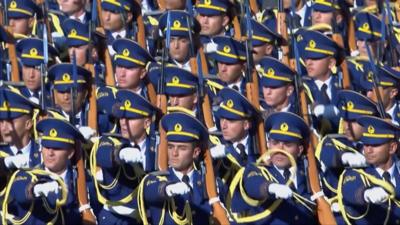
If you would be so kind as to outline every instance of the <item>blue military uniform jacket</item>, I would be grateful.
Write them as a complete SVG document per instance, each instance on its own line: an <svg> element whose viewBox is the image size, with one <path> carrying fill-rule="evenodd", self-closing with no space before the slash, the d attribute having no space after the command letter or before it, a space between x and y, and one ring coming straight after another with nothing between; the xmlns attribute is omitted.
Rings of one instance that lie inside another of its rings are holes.
<svg viewBox="0 0 400 225"><path fill-rule="evenodd" d="M155 152L150 149L150 137L146 141L147 150L145 148L146 162L146 166L144 169L141 164L130 165L119 161L119 150L125 147L131 146L128 140L121 138L116 138L119 140L112 139L116 137L109 137L103 136L100 140L98 149L95 153L96 162L96 166L101 168L102 174L102 181L99 185L99 190L107 201L117 206L120 205L133 209L137 209L137 204L136 193L128 202L121 202L121 200L134 193L145 173L145 171L148 172L154 171L155 163ZM133 219L126 217L120 220L116 219L115 215L111 215L105 209L101 212L103 223L114 224L118 222L125 221L129 219L133 221ZM101 205L106 203L100 201Z"/></svg>
<svg viewBox="0 0 400 225"><path fill-rule="evenodd" d="M372 69L368 59L360 57L355 57L351 58L348 58L347 61L348 69L350 77L352 89L357 92L361 91L365 91L362 87L360 83L362 78L368 75L368 73L372 71Z"/></svg>
<svg viewBox="0 0 400 225"><path fill-rule="evenodd" d="M384 224L387 213L390 214L386 224L398 224L400 221L400 205L398 204L400 199L400 161L396 158L394 159L395 165L394 175L396 182L394 200L389 201L379 204L366 203L364 199L364 191L368 188L376 186L370 182L356 170L350 169L345 170L343 174L343 181L341 184L342 193L343 197L344 209L348 217L354 217L348 220L353 224ZM362 170L376 178L383 180L374 167L370 166ZM397 200L397 203L393 202Z"/></svg>
<svg viewBox="0 0 400 225"><path fill-rule="evenodd" d="M192 191L188 194L182 195L178 195L172 198L170 198L166 195L165 190L166 185L176 183L181 181L177 176L172 168L169 168L168 172L161 175L151 174L144 179L144 203L150 214L146 216L151 219L149 220L150 224L159 224L163 209L166 210L164 220L162 224L167 224L169 225L176 224L168 211L169 204L171 204L168 199L173 199L176 207L176 212L182 216L185 202L189 202L192 213L192 224L199 225L209 224L209 219L212 212L212 208L209 204L209 200L206 194L205 178L200 171L196 170L193 171L192 179L193 183ZM220 196L223 191L221 189L223 184L218 184ZM163 207L166 202L167 207Z"/></svg>
<svg viewBox="0 0 400 225"><path fill-rule="evenodd" d="M354 152L351 150L355 150L361 152L363 145L360 143L356 143L349 140L343 135L335 134L331 134L325 136L318 145L315 154L320 163L323 164L326 169L322 173L322 185L324 193L328 198L332 198L337 196L337 188L339 177L342 173L345 167L342 162L341 157L343 153L348 152Z"/></svg>
<svg viewBox="0 0 400 225"><path fill-rule="evenodd" d="M246 202L238 187L234 191L231 204L227 206L231 213L235 214L240 218L253 215L260 213L269 208L277 200L274 195L269 194L267 190L262 187L271 183L274 182L281 184L285 184L285 179L277 169L275 166L267 166L266 169L269 173L271 177L268 181L262 174L260 168L259 168L253 164L248 164L244 170L243 177L241 184L243 189L247 196L254 200L258 200L261 202L256 206L252 206ZM271 214L264 218L260 218L253 222L239 224L314 224L316 220L315 220L313 208L311 204L302 204L292 198L290 199L285 199L278 205L276 209L271 209ZM305 198L309 200L311 196L311 192L308 188L306 169L303 163L298 162L296 175L297 183L297 188L292 187L292 190Z"/></svg>
<svg viewBox="0 0 400 225"><path fill-rule="evenodd" d="M41 163L41 156L40 147L38 143L36 143L34 139L31 139L31 146L29 154L30 155L29 166L30 168L34 168L35 167ZM1 160L5 157L9 156L13 156L14 154L11 149L9 145L4 145L0 147L0 162L0 171L9 171L4 165L4 160Z"/></svg>
<svg viewBox="0 0 400 225"><path fill-rule="evenodd" d="M71 167L68 167L66 177L65 184L68 190L66 203L61 208L58 213L51 212L51 209L56 209L56 200L61 199L62 191L57 194L50 194L47 198L43 197L38 198L33 196L33 190L34 184L53 181L53 179L45 175L36 175L36 179L28 172L32 171L24 171L20 170L15 173L17 173L13 183L12 183L10 195L11 201L8 205L8 212L16 217L15 219L19 220L29 213L31 213L24 224L47 224L54 219L54 224L81 224L81 216L78 209L79 205L76 195L75 185L74 182L76 178Z"/></svg>

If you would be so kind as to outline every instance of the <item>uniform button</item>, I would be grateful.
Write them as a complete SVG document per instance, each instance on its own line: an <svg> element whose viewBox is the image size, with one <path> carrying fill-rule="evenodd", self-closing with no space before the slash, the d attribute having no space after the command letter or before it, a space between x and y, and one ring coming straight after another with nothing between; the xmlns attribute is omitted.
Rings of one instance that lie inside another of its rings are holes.
<svg viewBox="0 0 400 225"><path fill-rule="evenodd" d="M296 214L294 218L296 221L299 220L299 216L297 215Z"/></svg>
<svg viewBox="0 0 400 225"><path fill-rule="evenodd" d="M66 209L66 213L69 213L70 211L70 209Z"/></svg>
<svg viewBox="0 0 400 225"><path fill-rule="evenodd" d="M400 220L398 218L395 222L396 224L400 224Z"/></svg>
<svg viewBox="0 0 400 225"><path fill-rule="evenodd" d="M196 213L196 211L192 211L192 212L193 217Z"/></svg>

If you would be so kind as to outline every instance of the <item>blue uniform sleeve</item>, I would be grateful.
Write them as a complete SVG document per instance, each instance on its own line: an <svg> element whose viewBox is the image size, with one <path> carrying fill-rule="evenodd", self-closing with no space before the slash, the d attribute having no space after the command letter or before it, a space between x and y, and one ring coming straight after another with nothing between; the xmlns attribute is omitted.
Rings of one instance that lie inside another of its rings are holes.
<svg viewBox="0 0 400 225"><path fill-rule="evenodd" d="M145 178L144 183L144 197L146 204L152 205L156 205L163 204L164 202L167 198L167 196L165 192L165 188L168 183L167 178L163 176L160 176L150 175Z"/></svg>
<svg viewBox="0 0 400 225"><path fill-rule="evenodd" d="M33 187L36 183L32 181L32 176L24 171L19 169L16 173L15 179L11 182L13 182L11 188L10 195L13 199L17 201L18 204L27 204L31 203L34 199L33 192Z"/></svg>
<svg viewBox="0 0 400 225"><path fill-rule="evenodd" d="M246 168L243 175L243 183L244 189L248 196L254 199L261 200L265 199L269 197L268 188L268 187L271 182L266 179L262 174L259 168L258 169L255 165L249 164Z"/></svg>
<svg viewBox="0 0 400 225"><path fill-rule="evenodd" d="M343 200L346 205L355 206L362 206L366 205L366 203L364 199L364 192L367 188L365 184L363 182L360 174L355 171L351 169L345 171L343 175L343 181L342 188Z"/></svg>

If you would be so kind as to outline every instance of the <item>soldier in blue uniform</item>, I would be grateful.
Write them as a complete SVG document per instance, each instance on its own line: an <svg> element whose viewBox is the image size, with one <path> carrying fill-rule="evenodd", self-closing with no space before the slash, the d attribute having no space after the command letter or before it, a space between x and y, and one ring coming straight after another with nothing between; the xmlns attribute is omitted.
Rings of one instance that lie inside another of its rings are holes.
<svg viewBox="0 0 400 225"><path fill-rule="evenodd" d="M376 117L365 116L358 119L357 121L363 128L361 140L364 146L363 150L366 160L369 165L368 167L359 169L346 169L340 178L338 186L340 209L343 216L348 224L395 224L399 223L400 213L399 201L400 197L400 163L396 154L398 149L399 127L395 126L389 122Z"/></svg>
<svg viewBox="0 0 400 225"><path fill-rule="evenodd" d="M147 78L147 70L146 65L153 60L150 54L137 43L131 40L127 39L119 39L113 42L113 49L115 50L114 63L116 67L115 70L115 75L116 81L118 88L132 91L148 99L149 99L148 94L149 95L146 85L148 81Z"/></svg>
<svg viewBox="0 0 400 225"><path fill-rule="evenodd" d="M330 132L336 132L337 130L339 121L337 116L338 112L334 103L336 99L337 93L341 86L339 77L334 72L343 59L343 53L341 48L331 39L317 31L304 31L301 35L301 44L300 51L302 58L304 58L308 76L303 79L304 87L309 100L313 106L312 110L319 124L322 120L321 116L324 115L324 119L326 119L330 127L331 127ZM319 125L314 124L315 127L319 127Z"/></svg>
<svg viewBox="0 0 400 225"><path fill-rule="evenodd" d="M259 116L259 113L245 97L235 90L229 88L225 88L220 91L219 96L222 100L215 115L217 119L217 126L222 133L222 144L218 144L210 149L211 154L214 159L221 159L217 164L216 171L225 183L229 184L233 176L240 167L244 166L248 163L255 162L259 155L258 149L256 149L254 141L255 136L254 127Z"/></svg>
<svg viewBox="0 0 400 225"><path fill-rule="evenodd" d="M260 102L263 112L263 116L265 119L269 113L278 111L291 112L296 113L297 106L295 100L294 102L295 97L293 94L295 93L294 80L295 73L287 66L276 59L272 57L265 57L261 59L259 73L261 74L261 78L260 82L262 87L263 101Z"/></svg>
<svg viewBox="0 0 400 225"><path fill-rule="evenodd" d="M12 32L15 38L19 39L33 35L33 30L35 22L36 23L35 19L41 18L41 12L39 8L34 1L30 0L6 0L7 5L6 7L9 24L5 24L10 26Z"/></svg>
<svg viewBox="0 0 400 225"><path fill-rule="evenodd" d="M16 49L18 53L22 67L22 78L25 86L18 88L21 94L38 104L41 97L41 73L40 66L44 63L43 40L35 38L25 38L18 42ZM49 61L51 56L56 56L59 54L55 48L48 44L48 51ZM45 95L45 99L48 100L48 86L46 85L44 89L46 91ZM48 101L44 102L47 106Z"/></svg>
<svg viewBox="0 0 400 225"><path fill-rule="evenodd" d="M59 109L64 117L71 122L73 126L77 127L86 139L89 139L97 132L88 126L88 118L89 106L87 97L90 83L91 72L77 65L76 90L77 90L75 98L71 94L71 89L74 85L73 69L73 65L68 63L61 63L53 66L49 69L48 73L52 86L55 108ZM75 112L72 111L74 108Z"/></svg>
<svg viewBox="0 0 400 225"><path fill-rule="evenodd" d="M92 173L96 178L95 184L98 200L104 206L97 216L99 224L141 224L138 214L136 192L135 190L138 186L145 173L151 172L155 170L155 143L154 130L150 129L157 110L143 97L128 90L119 90L117 94L117 101L114 105L114 114L119 120L122 137L116 136L102 136L94 148L91 154L91 169ZM102 169L96 171L96 166Z"/></svg>
<svg viewBox="0 0 400 225"><path fill-rule="evenodd" d="M366 166L366 162L365 158L362 154L362 143L360 143L360 139L362 136L362 127L357 123L357 119L365 115L377 116L378 112L376 104L364 96L356 92L349 90L343 90L338 92L338 101L337 105L340 113L339 114L341 118L341 132L338 134L331 134L327 135L321 140L316 149L315 154L316 157L319 161L321 169L321 173L322 185L325 196L330 199L331 208L336 218L337 224L345 224L340 214L337 199L337 192L339 176L344 171L345 167L352 167L354 168Z"/></svg>
<svg viewBox="0 0 400 225"><path fill-rule="evenodd" d="M308 178L304 152L309 136L309 128L302 118L295 114L286 112L278 112L270 115L265 122L265 127L268 137L268 146L270 150L278 149L287 153L281 152L273 153L268 160L263 160L266 165L254 164L250 164L240 170L242 172L237 175L231 185L230 192L231 202L227 203L227 207L234 219L235 223L254 224L312 224L316 223L313 207L314 203L310 200L311 192L308 187ZM291 157L297 166L292 165ZM242 182L236 181L239 176ZM235 190L231 191L234 186Z"/></svg>
<svg viewBox="0 0 400 225"><path fill-rule="evenodd" d="M218 74L217 73L218 79L207 82L210 87L213 91L209 93L216 95L219 90L223 88L220 87L227 87L232 88L238 91L243 94L245 91L245 87L244 72L246 65L246 50L244 44L230 37L219 36L212 39L217 45L217 49L214 53L209 55L217 62ZM215 85L212 83L218 83Z"/></svg>
<svg viewBox="0 0 400 225"><path fill-rule="evenodd" d="M381 27L382 23L380 19L376 16L370 13L366 12L361 12L354 15L355 23L355 37L357 46L357 50L351 53L353 57L348 58L347 61L349 73L353 90L358 91L365 91L360 85L360 81L362 77L366 76L372 69L369 61L367 52L366 43L368 43L371 48L371 53L374 55L376 52L376 44L380 39L382 35L381 32Z"/></svg>
<svg viewBox="0 0 400 225"><path fill-rule="evenodd" d="M49 222L55 224L80 224L82 220L78 209L79 205L76 195L76 174L72 167L71 160L77 150L75 145L80 141L84 141L80 132L64 120L52 119L48 118L43 120L37 124L37 131L41 133L41 140L43 163L40 167L30 170L18 170L12 177L10 181L9 187L6 192L6 198L7 204L3 205L4 218L2 222L6 225L6 217L10 223L16 224L20 223L27 224L48 224Z"/></svg>
<svg viewBox="0 0 400 225"><path fill-rule="evenodd" d="M283 40L281 35L270 29L268 26L253 19L251 19L251 28L253 33L252 36L253 53L254 63L255 65L259 64L261 59L265 56L272 56L276 58L278 57L277 53L277 47L281 44Z"/></svg>
<svg viewBox="0 0 400 225"><path fill-rule="evenodd" d="M170 16L170 37L169 58L169 62L174 64L181 68L188 70L189 71L196 72L198 71L192 71L190 63L190 57L196 57L198 48L200 47L199 32L201 28L199 23L193 16L188 13L184 11L173 10L165 13L161 15L160 19L159 28L163 34L165 40L166 42L166 34L168 14L169 12ZM190 40L189 32L191 32L191 38ZM191 53L191 48L193 49L193 53ZM189 28L189 24L193 25Z"/></svg>
<svg viewBox="0 0 400 225"><path fill-rule="evenodd" d="M386 65L377 66L378 74L375 75L378 80L378 85L382 103L381 101L379 104L382 104L386 112L390 117L393 124L398 125L400 124L400 106L397 98L399 94L400 72ZM376 95L376 89L374 89L373 81L371 75L373 74L369 74L361 78L361 85L365 91L367 89L367 96L374 101L378 103L378 99Z"/></svg>
<svg viewBox="0 0 400 225"><path fill-rule="evenodd" d="M145 224L199 224L197 225L209 224L210 215L212 214L212 209L209 202L210 198L205 195L205 175L193 165L196 160L202 160L204 148L207 144L208 136L207 130L200 121L191 116L184 113L172 113L166 115L162 118L161 123L166 132L168 144L167 154L169 166L168 171L162 172L157 172L150 174L142 181L140 190L139 205L141 212L141 217ZM146 214L147 210L151 214ZM222 187L218 186L219 190Z"/></svg>
<svg viewBox="0 0 400 225"><path fill-rule="evenodd" d="M82 23L88 24L91 18L91 13L86 10L86 6L87 0L66 0L62 1L59 1L59 9L64 15L64 19L68 18L77 20Z"/></svg>
<svg viewBox="0 0 400 225"><path fill-rule="evenodd" d="M4 175L16 170L17 169L23 169L32 168L41 163L41 159L39 150L39 146L36 142L34 135L34 110L38 108L38 106L19 94L4 88L0 88L0 105L2 106L0 109L0 132L2 141L7 144L0 149L0 174Z"/></svg>
<svg viewBox="0 0 400 225"><path fill-rule="evenodd" d="M130 0L102 0L101 4L102 8L101 14L99 15L106 33L107 42L109 51L112 56L115 53L111 45L112 45L113 41L120 38L135 39L136 35L134 31L133 23L136 19L137 15L139 15L141 10L140 5L136 1Z"/></svg>

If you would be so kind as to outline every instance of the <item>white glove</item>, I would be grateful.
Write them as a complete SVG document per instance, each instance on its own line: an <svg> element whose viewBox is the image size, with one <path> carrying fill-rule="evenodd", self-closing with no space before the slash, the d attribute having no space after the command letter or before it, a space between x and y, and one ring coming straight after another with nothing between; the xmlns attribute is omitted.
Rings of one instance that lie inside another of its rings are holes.
<svg viewBox="0 0 400 225"><path fill-rule="evenodd" d="M274 194L276 198L285 199L291 198L293 194L293 192L288 186L281 184L275 183L271 183L268 187L268 189L269 193Z"/></svg>
<svg viewBox="0 0 400 225"><path fill-rule="evenodd" d="M389 194L381 187L372 187L374 188L370 188L364 191L364 199L367 203L368 202L375 204L379 204L384 202L389 198Z"/></svg>
<svg viewBox="0 0 400 225"><path fill-rule="evenodd" d="M338 115L339 114L339 110L335 106L331 105L327 105L319 104L315 106L313 110L314 114L314 115L318 117L323 115L325 117L333 117Z"/></svg>
<svg viewBox="0 0 400 225"><path fill-rule="evenodd" d="M342 161L342 163L350 166L351 167L366 167L367 165L366 159L365 159L364 155L363 155L359 153L345 152L347 153L343 153L341 157Z"/></svg>
<svg viewBox="0 0 400 225"><path fill-rule="evenodd" d="M178 182L178 183L167 185L165 189L166 193L169 197L172 197L178 195L182 195L186 194L190 192L190 188L186 183L182 182Z"/></svg>
<svg viewBox="0 0 400 225"><path fill-rule="evenodd" d="M78 128L80 129L79 130L81 134L82 134L86 141L87 140L88 140L93 137L96 133L96 131L90 127L86 126L82 126Z"/></svg>
<svg viewBox="0 0 400 225"><path fill-rule="evenodd" d="M206 53L210 53L218 51L217 50L217 44L213 42L208 42L210 43L205 44L204 52Z"/></svg>
<svg viewBox="0 0 400 225"><path fill-rule="evenodd" d="M35 197L45 196L46 198L51 193L58 194L59 190L59 186L57 182L56 181L52 181L50 182L43 183L39 184L36 184L33 189L33 193Z"/></svg>
<svg viewBox="0 0 400 225"><path fill-rule="evenodd" d="M222 158L226 155L225 152L225 146L223 145L217 145L213 147L210 150L211 155L213 159L217 159Z"/></svg>
<svg viewBox="0 0 400 225"><path fill-rule="evenodd" d="M120 150L119 155L120 160L126 163L130 163L130 164L142 162L143 161L142 156L142 155L139 149L134 147L127 147Z"/></svg>
<svg viewBox="0 0 400 225"><path fill-rule="evenodd" d="M29 100L34 103L39 105L40 103L39 99L36 97L29 97Z"/></svg>
<svg viewBox="0 0 400 225"><path fill-rule="evenodd" d="M17 154L19 155L5 157L4 160L4 162L7 168L12 169L25 169L29 168L29 154Z"/></svg>

